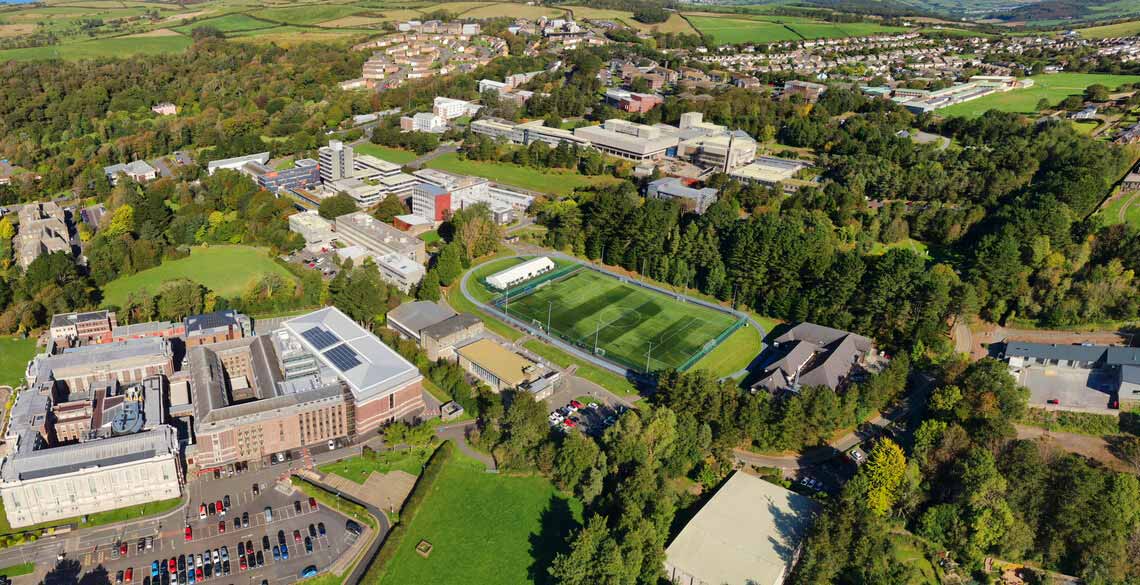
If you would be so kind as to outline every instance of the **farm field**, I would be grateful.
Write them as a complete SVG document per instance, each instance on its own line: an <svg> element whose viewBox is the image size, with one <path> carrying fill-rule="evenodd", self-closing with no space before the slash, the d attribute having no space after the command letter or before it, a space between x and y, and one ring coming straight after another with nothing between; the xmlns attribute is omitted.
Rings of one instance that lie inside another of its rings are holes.
<svg viewBox="0 0 1140 585"><path fill-rule="evenodd" d="M548 480L538 476L520 476L487 473L482 464L457 452L447 461L412 521L380 581L381 585L466 585L476 583L533 583L532 574L544 574L554 555L564 549L566 536L581 523L582 505L576 499L559 493ZM422 539L430 542L434 548L428 558L421 557L414 548Z"/></svg>
<svg viewBox="0 0 1140 585"><path fill-rule="evenodd" d="M696 30L680 14L672 13L666 22L653 24L642 23L633 19L632 12L610 9L574 5L564 7L573 12L575 19L585 19L610 20L643 31L655 31L665 33L678 33L697 34Z"/></svg>
<svg viewBox="0 0 1140 585"><path fill-rule="evenodd" d="M182 52L193 43L189 37L181 35L174 36L117 37L48 46L0 50L0 61L9 60L39 60L56 58L67 60L119 57L140 54L169 54Z"/></svg>
<svg viewBox="0 0 1140 585"><path fill-rule="evenodd" d="M514 3L497 3L478 7L465 11L460 15L464 18L474 18L478 19L500 17L508 15L517 18L523 18L536 19L543 16L555 18L559 18L565 16L565 11L558 7L536 6Z"/></svg>
<svg viewBox="0 0 1140 585"><path fill-rule="evenodd" d="M172 29L189 35L195 27L213 27L224 33L270 28L278 25L257 19L242 13L234 13L212 18L202 19L176 27Z"/></svg>
<svg viewBox="0 0 1140 585"><path fill-rule="evenodd" d="M189 257L163 263L159 266L112 281L104 287L104 304L122 306L127 300L129 293L144 290L155 294L164 282L176 279L188 279L203 285L225 298L242 294L248 285L267 273L275 273L290 281L296 280L292 274L272 260L264 248L236 246L217 246L193 248Z"/></svg>
<svg viewBox="0 0 1140 585"><path fill-rule="evenodd" d="M21 339L16 337L0 337L0 385L7 385L15 387L21 384L25 378L25 370L28 363L36 353L36 338Z"/></svg>
<svg viewBox="0 0 1140 585"><path fill-rule="evenodd" d="M582 269L543 285L532 292L500 304L504 311L521 320L543 326L562 339L636 371L681 368L695 354L737 321L733 316L679 300L589 269Z"/></svg>
<svg viewBox="0 0 1140 585"><path fill-rule="evenodd" d="M687 15L687 19L703 34L710 36L717 44L759 43L826 38L837 38L897 32L907 29L870 23L831 23L812 20L800 17L752 17L745 15L716 15L703 13Z"/></svg>
<svg viewBox="0 0 1140 585"><path fill-rule="evenodd" d="M1096 39L1114 37L1130 36L1140 33L1140 21L1128 21L1125 22L1079 29L1077 30L1083 38Z"/></svg>
<svg viewBox="0 0 1140 585"><path fill-rule="evenodd" d="M353 146L354 151L361 154L371 155L396 164L405 164L417 158L415 152L368 143L363 143Z"/></svg>
<svg viewBox="0 0 1140 585"><path fill-rule="evenodd" d="M1055 105L1070 95L1081 95L1089 85L1102 84L1113 90L1125 84L1140 83L1140 75L1083 74L1079 73L1058 73L1033 76L1034 87L993 94L974 100L937 110L938 114L945 116L955 116L976 117L991 109L1008 112L1027 114L1035 114L1037 103L1044 98L1049 104Z"/></svg>
<svg viewBox="0 0 1140 585"><path fill-rule="evenodd" d="M614 182L618 180L608 175L596 176L588 176L573 172L562 172L546 169L538 169L506 163L468 160L455 153L449 153L429 161L426 167L454 173L478 176L502 183L530 190L561 195L567 195L577 188Z"/></svg>

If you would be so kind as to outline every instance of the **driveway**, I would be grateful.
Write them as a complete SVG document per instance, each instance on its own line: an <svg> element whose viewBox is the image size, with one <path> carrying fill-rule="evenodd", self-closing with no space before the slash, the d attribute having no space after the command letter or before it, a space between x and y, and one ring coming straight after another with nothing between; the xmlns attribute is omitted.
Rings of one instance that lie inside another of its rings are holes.
<svg viewBox="0 0 1140 585"><path fill-rule="evenodd" d="M1110 376L1098 370L1088 370L1035 365L1021 369L1017 377L1019 383L1027 387L1030 391L1029 405L1033 406L1082 411L1115 415L1119 412L1107 408L1115 398L1114 386ZM1051 405L1049 401L1059 401L1057 405Z"/></svg>

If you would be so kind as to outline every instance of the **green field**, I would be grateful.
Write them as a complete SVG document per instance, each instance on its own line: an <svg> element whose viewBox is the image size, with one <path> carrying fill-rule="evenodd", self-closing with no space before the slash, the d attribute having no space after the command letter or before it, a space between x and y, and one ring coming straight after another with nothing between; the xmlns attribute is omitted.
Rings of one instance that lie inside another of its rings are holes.
<svg viewBox="0 0 1140 585"><path fill-rule="evenodd" d="M883 255L889 250L895 248L902 248L907 249L925 257L930 257L927 243L908 238L889 244L884 244L880 242L875 242L869 254L874 256Z"/></svg>
<svg viewBox="0 0 1140 585"><path fill-rule="evenodd" d="M523 321L547 328L549 332L588 351L593 351L618 364L641 372L680 367L707 344L735 323L736 319L730 315L676 299L589 269L582 269L548 283L521 297L499 304L509 314Z"/></svg>
<svg viewBox="0 0 1140 585"><path fill-rule="evenodd" d="M410 151L373 144L365 142L353 146L354 151L361 154L365 154L377 157L389 162L403 165L417 158L416 153Z"/></svg>
<svg viewBox="0 0 1140 585"><path fill-rule="evenodd" d="M423 448L378 452L373 452L322 465L317 468L323 473L332 473L357 483L363 484L373 471L384 474L394 470L400 470L415 476L420 475L424 464L431 455L432 449Z"/></svg>
<svg viewBox="0 0 1140 585"><path fill-rule="evenodd" d="M295 277L283 267L275 263L266 250L259 247L231 246L194 247L189 257L165 262L160 266L109 282L104 288L104 305L124 306L130 293L145 290L155 294L165 281L185 278L200 283L223 297L230 297L242 294L251 283L268 273L275 273L289 281L295 281Z"/></svg>
<svg viewBox="0 0 1140 585"><path fill-rule="evenodd" d="M10 578L22 575L31 574L35 569L35 564L28 562L0 569L0 575L2 575Z"/></svg>
<svg viewBox="0 0 1140 585"><path fill-rule="evenodd" d="M15 387L23 383L25 379L25 372L28 363L36 353L36 340L34 336L27 339L21 339L13 337L0 337L0 385L7 385Z"/></svg>
<svg viewBox="0 0 1140 585"><path fill-rule="evenodd" d="M493 583L531 583L536 581L534 575L543 575L555 553L564 549L566 536L581 522L582 506L578 501L557 492L548 480L537 476L522 477L487 473L483 464L457 453L447 462L416 514L381 580L381 585L463 585ZM423 539L434 546L427 559L416 553L415 547Z"/></svg>
<svg viewBox="0 0 1140 585"><path fill-rule="evenodd" d="M709 353L696 362L691 369L696 370L706 370L718 378L729 376L746 368L761 351L762 347L762 336L756 328L750 326L741 328L734 332Z"/></svg>
<svg viewBox="0 0 1140 585"><path fill-rule="evenodd" d="M1034 83L1033 87L992 94L978 99L936 110L938 114L945 116L955 116L976 117L991 109L1024 114L1035 114L1039 100L1044 99L1053 107L1067 97L1073 95L1081 95L1089 85L1102 84L1113 90L1124 84L1136 83L1140 82L1140 76L1134 75L1089 74L1073 73L1058 73L1033 76Z"/></svg>
<svg viewBox="0 0 1140 585"><path fill-rule="evenodd" d="M710 37L718 44L765 43L826 38L839 38L855 36L864 36L902 31L907 29L897 27L890 27L872 23L833 23L814 21L806 18L788 17L755 18L744 15L730 15L688 14L686 19L703 34Z"/></svg>
<svg viewBox="0 0 1140 585"><path fill-rule="evenodd" d="M1109 225L1125 223L1140 229L1140 192L1118 194L1098 213L1104 223Z"/></svg>
<svg viewBox="0 0 1140 585"><path fill-rule="evenodd" d="M194 28L203 27L212 27L224 33L228 33L274 27L278 24L256 19L243 13L234 13L217 17L200 20L173 28L177 31L189 34Z"/></svg>
<svg viewBox="0 0 1140 585"><path fill-rule="evenodd" d="M133 37L118 37L48 46L2 50L0 54L0 61L9 60L39 60L59 58L65 60L74 60L119 57L141 54L168 54L181 52L193 43L189 37L181 35L169 36Z"/></svg>
<svg viewBox="0 0 1140 585"><path fill-rule="evenodd" d="M593 185L612 183L618 181L614 177L606 175L600 176L586 176L578 173L546 169L539 169L506 163L468 160L455 153L447 153L427 163L426 167L459 174L479 176L501 183L539 192L567 195L576 189Z"/></svg>

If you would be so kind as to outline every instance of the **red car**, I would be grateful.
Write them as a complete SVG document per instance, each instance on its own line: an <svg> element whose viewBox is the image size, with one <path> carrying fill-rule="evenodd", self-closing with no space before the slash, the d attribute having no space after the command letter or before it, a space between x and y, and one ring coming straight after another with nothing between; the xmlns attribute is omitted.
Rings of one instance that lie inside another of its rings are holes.
<svg viewBox="0 0 1140 585"><path fill-rule="evenodd" d="M302 539L301 535L299 531L300 530L294 530L294 531L293 535L296 543L301 543Z"/></svg>
<svg viewBox="0 0 1140 585"><path fill-rule="evenodd" d="M192 530L191 526L187 525L185 528L185 532L184 533L185 537L185 541L191 541L192 539Z"/></svg>
<svg viewBox="0 0 1140 585"><path fill-rule="evenodd" d="M243 555L240 559L240 570L244 571L248 569L247 561L246 557Z"/></svg>
<svg viewBox="0 0 1140 585"><path fill-rule="evenodd" d="M168 569L169 573L174 574L177 572L176 559L174 558L170 558L168 564Z"/></svg>
<svg viewBox="0 0 1140 585"><path fill-rule="evenodd" d="M569 428L575 428L577 425L573 420L569 419L565 419L563 422L564 425Z"/></svg>
<svg viewBox="0 0 1140 585"><path fill-rule="evenodd" d="M126 569L124 577L124 583L131 583L133 576L133 566Z"/></svg>
<svg viewBox="0 0 1140 585"><path fill-rule="evenodd" d="M1057 399L1050 399L1046 401L1048 402L1047 403L1051 405L1059 405L1060 401Z"/></svg>
<svg viewBox="0 0 1140 585"><path fill-rule="evenodd" d="M309 499L309 503L312 511L316 511L318 510L318 506L317 502L314 497L310 497Z"/></svg>
<svg viewBox="0 0 1140 585"><path fill-rule="evenodd" d="M583 404L576 400L570 400L570 405L576 409L580 410L583 408Z"/></svg>
<svg viewBox="0 0 1140 585"><path fill-rule="evenodd" d="M216 508L219 515L225 515L226 510L223 506L223 501L221 500L217 500L216 504Z"/></svg>
<svg viewBox="0 0 1140 585"><path fill-rule="evenodd" d="M204 580L203 571L204 570L200 567L199 567L195 569L195 571L196 581L200 581Z"/></svg>
<svg viewBox="0 0 1140 585"><path fill-rule="evenodd" d="M121 543L119 548L120 550L119 551L121 556L126 556L128 548L127 544L125 543Z"/></svg>
<svg viewBox="0 0 1140 585"><path fill-rule="evenodd" d="M226 522L221 520L218 524L218 528L219 534L224 534L226 530Z"/></svg>

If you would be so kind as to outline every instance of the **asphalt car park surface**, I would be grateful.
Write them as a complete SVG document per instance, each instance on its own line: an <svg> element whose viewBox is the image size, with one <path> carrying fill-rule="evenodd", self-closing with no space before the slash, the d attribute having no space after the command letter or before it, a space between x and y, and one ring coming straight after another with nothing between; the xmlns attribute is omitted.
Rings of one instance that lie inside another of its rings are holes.
<svg viewBox="0 0 1140 585"><path fill-rule="evenodd" d="M277 584L296 581L304 569L312 565L323 572L352 544L356 536L346 531L346 518L318 504L314 509L305 493L297 491L290 494L278 488L276 480L285 467L270 467L258 473L248 473L214 479L208 476L189 482L186 487L191 503L186 510L186 519L176 515L169 519L147 549L144 542L140 551L138 535L123 540L127 550L124 556L114 542L102 544L81 558L85 571L101 565L107 570L112 583L118 583L118 572L132 569L131 585L164 585L189 583L190 559L192 554L196 570L198 554L203 556L203 579L194 581L223 585L272 583ZM205 520L199 517L199 506L224 499L228 494L231 505L224 515L207 513ZM254 554L247 558L247 570L242 570L238 543L243 551L251 543ZM274 546L280 551L283 536L289 558L274 558ZM222 547L229 561L229 573L225 574ZM175 559L176 574L169 574L169 561ZM185 572L178 568L183 555L187 558ZM185 526L191 528L192 540L185 540ZM158 578L152 577L152 566L158 561ZM260 551L262 563L250 563L248 558L255 560ZM218 550L218 563L212 563L214 550ZM210 564L210 576L206 578L206 564ZM306 551L306 538L311 545L311 551ZM222 575L214 574L216 569L222 569ZM271 519L266 513L267 506L271 511ZM218 524L225 523L224 531ZM205 563L208 554L211 562Z"/></svg>

